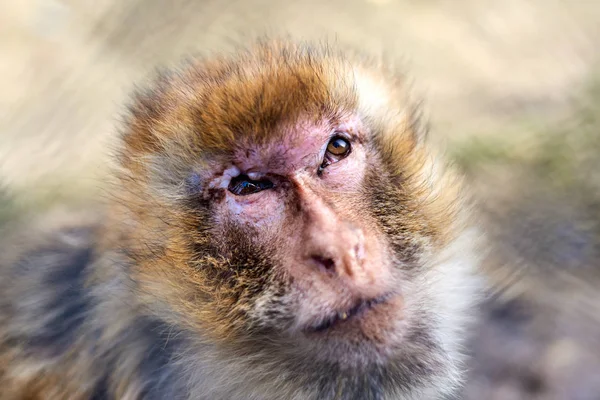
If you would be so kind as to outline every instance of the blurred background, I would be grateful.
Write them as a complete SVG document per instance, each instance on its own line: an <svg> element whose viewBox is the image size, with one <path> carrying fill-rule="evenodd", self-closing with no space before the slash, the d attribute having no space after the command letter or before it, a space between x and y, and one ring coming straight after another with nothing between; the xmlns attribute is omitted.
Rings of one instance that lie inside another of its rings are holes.
<svg viewBox="0 0 600 400"><path fill-rule="evenodd" d="M434 137L447 143L449 155L468 176L493 245L484 264L494 288L483 308L484 320L467 350L473 354L464 399L551 399L600 400L600 1L522 0L280 0L0 0L0 225L34 217L59 204L78 207L98 199L119 123L121 108L133 86L158 67L178 62L184 55L228 50L252 36L283 34L306 39L327 39L377 55L383 55L404 65L414 79L417 93L425 97Z"/></svg>

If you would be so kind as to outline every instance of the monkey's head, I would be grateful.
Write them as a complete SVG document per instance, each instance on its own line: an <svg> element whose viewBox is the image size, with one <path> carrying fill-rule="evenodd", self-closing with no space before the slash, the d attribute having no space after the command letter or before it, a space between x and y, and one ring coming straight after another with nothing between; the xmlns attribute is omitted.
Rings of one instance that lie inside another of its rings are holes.
<svg viewBox="0 0 600 400"><path fill-rule="evenodd" d="M380 386L393 385L398 390L428 387L434 381L446 387L457 377L461 333L472 301L474 260L459 183L431 150L408 97L403 77L376 64L349 60L323 46L314 47L269 41L229 58L191 61L181 69L161 77L153 88L137 96L124 136L124 147L120 154L122 189L129 194L118 202L127 208L124 225L129 232L120 243L135 262L130 271L144 304L164 318L248 369L273 366L287 375L319 369L323 380L330 374L377 377Z"/></svg>

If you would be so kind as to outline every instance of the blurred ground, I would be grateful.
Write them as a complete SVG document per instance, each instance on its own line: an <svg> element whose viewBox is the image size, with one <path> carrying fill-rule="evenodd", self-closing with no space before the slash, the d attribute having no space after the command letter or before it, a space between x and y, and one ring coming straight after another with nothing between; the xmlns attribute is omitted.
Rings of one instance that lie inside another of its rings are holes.
<svg viewBox="0 0 600 400"><path fill-rule="evenodd" d="M434 135L448 143L453 157L467 174L473 186L495 246L486 263L498 287L508 287L485 306L486 321L470 349L475 355L464 399L600 399L600 194L600 2L547 0L361 0L303 1L247 0L127 0L0 0L0 222L62 202L83 203L98 196L119 117L119 110L133 84L139 82L158 65L175 63L183 54L231 49L236 43L257 35L284 33L303 38L326 38L404 62L416 82L416 89L426 97Z"/></svg>

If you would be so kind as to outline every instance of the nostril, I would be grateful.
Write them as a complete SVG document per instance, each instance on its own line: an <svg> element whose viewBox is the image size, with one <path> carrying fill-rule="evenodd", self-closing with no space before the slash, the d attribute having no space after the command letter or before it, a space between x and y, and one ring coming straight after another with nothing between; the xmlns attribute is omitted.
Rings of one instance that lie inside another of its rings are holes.
<svg viewBox="0 0 600 400"><path fill-rule="evenodd" d="M356 244L354 247L354 254L357 259L362 259L363 257L363 246L359 244Z"/></svg>
<svg viewBox="0 0 600 400"><path fill-rule="evenodd" d="M325 269L330 270L334 269L335 265L335 261L331 258L324 257L316 255L311 256L311 258L314 262L320 265L325 268Z"/></svg>

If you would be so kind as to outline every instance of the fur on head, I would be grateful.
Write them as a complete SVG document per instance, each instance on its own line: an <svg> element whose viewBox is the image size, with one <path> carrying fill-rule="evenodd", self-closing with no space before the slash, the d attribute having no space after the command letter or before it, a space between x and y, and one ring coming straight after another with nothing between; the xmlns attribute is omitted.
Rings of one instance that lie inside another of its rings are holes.
<svg viewBox="0 0 600 400"><path fill-rule="evenodd" d="M469 228L468 211L459 179L448 170L430 145L408 95L404 76L390 69L359 59L349 59L324 45L315 46L284 41L265 41L233 56L191 61L180 69L161 76L152 88L138 94L131 108L119 157L119 198L112 209L123 233L109 245L123 249L131 261L131 277L136 283L136 295L150 312L187 333L194 345L181 358L195 364L189 385L206 385L202 393L243 398L332 398L429 398L452 391L459 384L461 364L460 345L475 296L475 232ZM332 139L340 135L353 147L349 156L322 169L324 153ZM238 197L229 189L238 181L247 186L267 182L268 190Z"/></svg>

